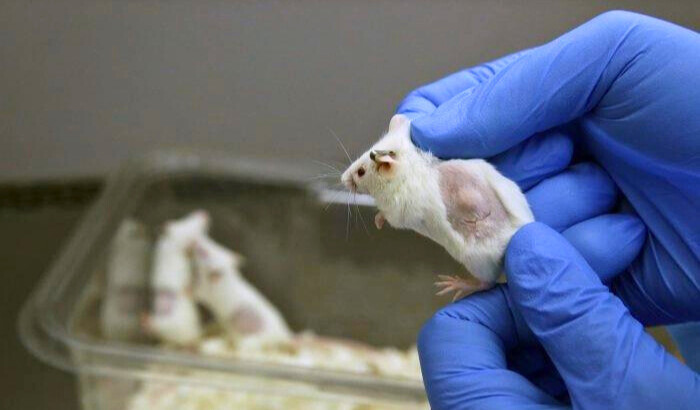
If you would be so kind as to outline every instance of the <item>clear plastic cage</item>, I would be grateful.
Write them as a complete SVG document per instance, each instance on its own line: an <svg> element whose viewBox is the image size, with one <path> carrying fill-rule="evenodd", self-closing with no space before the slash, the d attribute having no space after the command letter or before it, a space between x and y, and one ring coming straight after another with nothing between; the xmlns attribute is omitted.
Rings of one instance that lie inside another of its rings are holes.
<svg viewBox="0 0 700 410"><path fill-rule="evenodd" d="M433 296L434 273L456 273L460 268L439 246L411 232L388 229L377 231L369 222L374 218L371 200L328 188L313 177L323 171L292 164L190 152L157 153L129 163L111 177L97 202L89 211L50 271L45 275L24 306L20 319L20 334L26 346L40 359L76 374L84 409L133 409L135 396L148 388L182 401L201 396L218 408L427 408L421 381L397 376L390 377L339 370L326 370L250 360L210 357L183 350L163 347L145 337L123 342L102 337L98 324L107 250L116 230L126 218L136 218L154 232L168 219L180 217L193 209L205 209L211 216L211 236L223 244L233 244L246 258L245 277L277 306L295 332L311 330L317 334L354 340L379 347L390 346L404 349L413 345L420 326L444 301Z"/></svg>

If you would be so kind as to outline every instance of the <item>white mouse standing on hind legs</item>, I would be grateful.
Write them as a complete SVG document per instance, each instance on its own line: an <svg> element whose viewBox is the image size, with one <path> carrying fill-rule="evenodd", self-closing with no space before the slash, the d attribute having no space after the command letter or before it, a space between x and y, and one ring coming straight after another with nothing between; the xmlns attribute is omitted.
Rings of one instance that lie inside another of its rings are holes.
<svg viewBox="0 0 700 410"><path fill-rule="evenodd" d="M353 192L365 193L373 196L379 211L375 218L375 225L380 229L386 221L394 228L411 229L433 240L445 248L452 257L465 266L472 278L462 278L456 275L439 275L439 295L455 291L455 299L493 286L503 270L503 258L508 242L518 228L535 220L525 197L516 184L502 175L489 163L480 159L442 161L428 152L421 151L411 142L409 118L396 114L391 120L388 132L369 150L362 155L342 174L341 181Z"/></svg>
<svg viewBox="0 0 700 410"><path fill-rule="evenodd" d="M193 276L188 251L192 243L200 236L205 235L209 227L210 219L207 213L203 211L195 211L183 218L166 223L162 233L157 241L154 252L151 281L151 286L154 293L152 311L141 318L142 326L146 332L162 341L184 346L189 345L197 341L202 336L202 328L197 307L193 295Z"/></svg>

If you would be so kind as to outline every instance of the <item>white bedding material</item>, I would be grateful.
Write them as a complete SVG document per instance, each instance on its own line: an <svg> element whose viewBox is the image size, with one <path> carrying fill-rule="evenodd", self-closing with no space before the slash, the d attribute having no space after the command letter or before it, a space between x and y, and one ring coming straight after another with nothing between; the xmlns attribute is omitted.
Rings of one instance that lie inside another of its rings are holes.
<svg viewBox="0 0 700 410"><path fill-rule="evenodd" d="M406 378L420 381L420 368L415 347L404 351L393 348L376 349L366 345L350 341L320 337L306 331L296 336L290 341L264 346L242 345L236 346L221 336L210 337L201 341L197 347L200 354L251 360L329 370L339 370L371 375ZM395 407L383 404L337 402L292 395L287 396L266 394L232 389L227 390L210 387L184 385L171 382L150 381L144 382L129 402L128 410L158 410L162 409L179 410L281 409L356 410L375 410ZM426 404L417 408L429 408Z"/></svg>

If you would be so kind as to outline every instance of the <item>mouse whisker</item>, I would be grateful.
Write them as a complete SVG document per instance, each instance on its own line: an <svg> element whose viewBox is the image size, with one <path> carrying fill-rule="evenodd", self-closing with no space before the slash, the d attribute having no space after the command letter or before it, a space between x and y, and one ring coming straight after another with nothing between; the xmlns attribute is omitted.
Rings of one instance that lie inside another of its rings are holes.
<svg viewBox="0 0 700 410"><path fill-rule="evenodd" d="M347 214L348 216L346 226L346 242L349 241L350 222L351 216L351 209L349 199L348 197L348 201L347 208L348 212Z"/></svg>
<svg viewBox="0 0 700 410"><path fill-rule="evenodd" d="M354 203L355 201L356 215L358 215L364 229L364 230L368 236L370 235L369 231L360 210L359 205L357 205L356 200L357 195L358 194L354 193L353 199Z"/></svg>
<svg viewBox="0 0 700 410"><path fill-rule="evenodd" d="M337 135L332 129L328 128L330 132L334 137L344 152L347 157L349 162L348 165L352 164L353 161L348 151L340 139Z"/></svg>
<svg viewBox="0 0 700 410"><path fill-rule="evenodd" d="M324 173L326 174L322 174L312 177L308 178L307 181L311 181L320 179L329 178L334 177L332 178L337 178L339 174L335 173ZM333 185L340 184L341 183L337 183Z"/></svg>
<svg viewBox="0 0 700 410"><path fill-rule="evenodd" d="M360 212L355 212L354 219L354 225L357 226L358 224L358 213ZM352 200L354 204L354 197L353 195L353 200Z"/></svg>
<svg viewBox="0 0 700 410"><path fill-rule="evenodd" d="M336 191L332 196L324 208L324 212L328 210L329 207L335 203L335 201L340 194L344 192L341 191Z"/></svg>
<svg viewBox="0 0 700 410"><path fill-rule="evenodd" d="M313 160L311 161L319 165L324 166L328 168L333 171L337 172L338 174L342 174L342 171L332 165L325 162L320 161L316 160Z"/></svg>

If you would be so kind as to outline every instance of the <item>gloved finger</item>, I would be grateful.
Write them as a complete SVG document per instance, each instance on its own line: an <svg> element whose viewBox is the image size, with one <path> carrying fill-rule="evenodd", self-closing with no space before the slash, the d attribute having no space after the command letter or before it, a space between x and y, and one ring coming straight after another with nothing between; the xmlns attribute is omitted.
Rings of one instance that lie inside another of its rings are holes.
<svg viewBox="0 0 700 410"><path fill-rule="evenodd" d="M628 408L684 408L690 403L700 403L700 377L678 361L661 347L629 313L623 303L604 286L579 252L560 235L544 224L532 223L520 229L511 240L506 253L505 264L509 282L508 290L513 302L556 366L566 383L574 408L617 408L620 402Z"/></svg>
<svg viewBox="0 0 700 410"><path fill-rule="evenodd" d="M692 245L683 240L674 226L687 228L693 226L693 219L690 215L696 209L692 205L679 204L673 209L667 209L661 213L646 200L646 205L640 206L639 200L636 205L644 209L647 220L653 224L648 227L640 255L626 270L607 283L614 294L623 301L633 316L645 326L666 325L691 321L700 321L700 283L698 276L700 269L700 261L692 249ZM620 202L623 212L638 215L636 210L624 196ZM638 196L643 194L638 190L630 190L631 185L625 184L628 188L625 194Z"/></svg>
<svg viewBox="0 0 700 410"><path fill-rule="evenodd" d="M602 281L606 282L623 271L635 260L642 248L646 237L646 228L640 219L632 215L618 214L605 214L579 223L565 230L562 234L584 257L586 261Z"/></svg>
<svg viewBox="0 0 700 410"><path fill-rule="evenodd" d="M519 57L524 52L519 52L498 59L490 62L456 72L432 83L419 87L407 95L398 106L396 112L398 114L403 114L413 119L419 116L429 114L438 106L461 92L470 88L487 80L493 76L503 68Z"/></svg>
<svg viewBox="0 0 700 410"><path fill-rule="evenodd" d="M645 227L639 219L632 215L612 214L606 214L577 224L565 230L562 234L580 253L601 279L611 277L623 270L633 261L638 254L644 241L645 235ZM565 386L560 376L539 344L535 346L530 345L520 346L508 352L508 368L521 374L546 393L562 401L567 395Z"/></svg>
<svg viewBox="0 0 700 410"><path fill-rule="evenodd" d="M527 190L549 176L555 175L563 170L569 165L573 152L573 143L567 135L557 131L548 131L537 135L494 157L488 159L503 175L516 182L522 190Z"/></svg>
<svg viewBox="0 0 700 410"><path fill-rule="evenodd" d="M700 280L697 273L699 264L697 255L692 249L692 244L687 243L678 236L666 236L664 241L650 232L647 236L640 255L627 270L610 281L610 290L623 301L634 317L646 326L665 325L700 320ZM660 270L659 267L668 267L668 271ZM668 249L674 249L675 254L671 255Z"/></svg>
<svg viewBox="0 0 700 410"><path fill-rule="evenodd" d="M563 172L541 182L525 193L536 221L542 222L559 231L563 230L575 224L608 212L614 207L617 197L617 189L613 181L603 169L591 163L581 163L573 166Z"/></svg>
<svg viewBox="0 0 700 410"><path fill-rule="evenodd" d="M439 105L432 113L415 118L411 125L413 142L422 149L432 152L441 158L454 158L489 157L504 151L536 133L564 124L583 115L595 107L618 77L628 66L629 58L636 58L637 54L617 52L625 45L624 38L642 16L619 13L607 13L595 18L549 43L523 53L486 81L465 90Z"/></svg>
<svg viewBox="0 0 700 410"><path fill-rule="evenodd" d="M560 403L539 389L520 374L507 369L506 351L519 342L518 331L522 325L517 323L517 317L512 314L502 287L497 287L492 290L476 294L449 305L436 313L423 327L418 338L418 350L425 387L432 409L478 408L520 408L527 405L536 408L559 408Z"/></svg>

